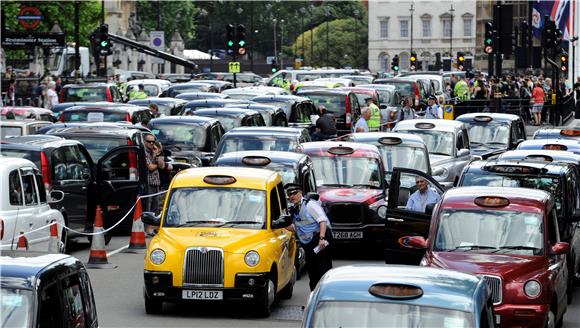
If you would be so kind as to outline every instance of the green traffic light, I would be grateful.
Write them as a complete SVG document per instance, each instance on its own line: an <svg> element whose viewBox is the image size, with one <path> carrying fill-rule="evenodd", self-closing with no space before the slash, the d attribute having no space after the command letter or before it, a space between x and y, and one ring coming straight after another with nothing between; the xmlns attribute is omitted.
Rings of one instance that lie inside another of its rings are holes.
<svg viewBox="0 0 580 328"><path fill-rule="evenodd" d="M485 44L487 45L491 45L492 41L492 40L488 38L488 39L485 40Z"/></svg>
<svg viewBox="0 0 580 328"><path fill-rule="evenodd" d="M104 47L108 46L109 42L108 40L103 40L104 41L101 41L100 45L102 46L100 47Z"/></svg>
<svg viewBox="0 0 580 328"><path fill-rule="evenodd" d="M398 72L399 68L398 66L394 66L393 68L396 72L397 70Z"/></svg>
<svg viewBox="0 0 580 328"><path fill-rule="evenodd" d="M271 69L272 73L274 73L278 70L275 68L273 68Z"/></svg>
<svg viewBox="0 0 580 328"><path fill-rule="evenodd" d="M234 43L232 40L229 40L227 43L228 46L231 47L235 44Z"/></svg>
<svg viewBox="0 0 580 328"><path fill-rule="evenodd" d="M240 47L244 47L246 43L245 40L240 40L238 43Z"/></svg>

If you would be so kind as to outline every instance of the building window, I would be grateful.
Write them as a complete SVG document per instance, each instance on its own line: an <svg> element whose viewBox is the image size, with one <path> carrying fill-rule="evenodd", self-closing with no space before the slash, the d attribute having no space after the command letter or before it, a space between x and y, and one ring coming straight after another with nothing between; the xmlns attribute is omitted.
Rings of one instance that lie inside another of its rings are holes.
<svg viewBox="0 0 580 328"><path fill-rule="evenodd" d="M422 25L423 37L431 37L431 20L422 20Z"/></svg>
<svg viewBox="0 0 580 328"><path fill-rule="evenodd" d="M472 19L470 18L463 20L464 32L464 37L471 37L472 35Z"/></svg>
<svg viewBox="0 0 580 328"><path fill-rule="evenodd" d="M443 37L451 37L451 20L444 20L442 21L443 27Z"/></svg>
<svg viewBox="0 0 580 328"><path fill-rule="evenodd" d="M384 19L380 21L380 38L388 38L388 20L386 19Z"/></svg>
<svg viewBox="0 0 580 328"><path fill-rule="evenodd" d="M400 37L405 38L409 37L409 21L407 20L401 20L400 23Z"/></svg>

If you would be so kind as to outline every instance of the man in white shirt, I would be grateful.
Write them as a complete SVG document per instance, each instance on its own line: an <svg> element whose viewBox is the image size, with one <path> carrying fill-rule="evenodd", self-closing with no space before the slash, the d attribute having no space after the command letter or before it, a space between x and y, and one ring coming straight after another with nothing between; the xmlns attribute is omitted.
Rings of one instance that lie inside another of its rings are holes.
<svg viewBox="0 0 580 328"><path fill-rule="evenodd" d="M48 85L47 95L48 101L48 109L53 110L55 106L59 103L58 98L58 96L55 90L56 88L56 84L54 81L50 81Z"/></svg>
<svg viewBox="0 0 580 328"><path fill-rule="evenodd" d="M369 132L368 121L369 120L371 116L371 112L370 108L365 106L361 108L361 115L354 128L354 133L361 132Z"/></svg>

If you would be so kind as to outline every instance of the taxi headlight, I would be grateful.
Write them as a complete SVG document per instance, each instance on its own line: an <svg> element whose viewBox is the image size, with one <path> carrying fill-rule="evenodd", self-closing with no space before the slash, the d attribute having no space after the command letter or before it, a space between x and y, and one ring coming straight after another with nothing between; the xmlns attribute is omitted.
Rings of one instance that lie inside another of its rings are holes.
<svg viewBox="0 0 580 328"><path fill-rule="evenodd" d="M386 219L387 213L387 206L383 205L382 205L378 207L377 212L378 217L382 219Z"/></svg>
<svg viewBox="0 0 580 328"><path fill-rule="evenodd" d="M541 285L538 281L534 280L529 280L531 281L526 282L524 286L524 292L528 297L532 298L536 298L540 295L541 291Z"/></svg>
<svg viewBox="0 0 580 328"><path fill-rule="evenodd" d="M247 252L244 258L246 265L253 267L259 264L260 258L259 254L255 251L250 251L248 252Z"/></svg>
<svg viewBox="0 0 580 328"><path fill-rule="evenodd" d="M436 178L443 180L447 179L449 175L449 170L446 168L442 168L442 172L441 174L436 176Z"/></svg>
<svg viewBox="0 0 580 328"><path fill-rule="evenodd" d="M166 255L164 251L160 249L156 249L152 251L150 255L150 259L153 264L158 265L162 264L165 261Z"/></svg>

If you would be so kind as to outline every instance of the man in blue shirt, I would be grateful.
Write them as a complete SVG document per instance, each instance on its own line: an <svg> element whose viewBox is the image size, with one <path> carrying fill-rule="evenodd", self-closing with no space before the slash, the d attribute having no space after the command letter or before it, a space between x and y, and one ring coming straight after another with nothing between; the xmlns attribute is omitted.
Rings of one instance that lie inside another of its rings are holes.
<svg viewBox="0 0 580 328"><path fill-rule="evenodd" d="M416 177L415 181L418 189L415 193L412 194L408 200L405 209L418 212L425 212L426 206L430 204L434 204L438 202L441 197L436 191L429 187L428 182L424 178L420 177Z"/></svg>
<svg viewBox="0 0 580 328"><path fill-rule="evenodd" d="M354 133L361 132L369 132L368 122L371 117L371 111L369 107L362 107L361 110L361 115L356 124L354 128Z"/></svg>
<svg viewBox="0 0 580 328"><path fill-rule="evenodd" d="M306 265L309 277L309 284L311 291L315 288L318 282L325 273L332 268L332 260L330 251L330 247L332 243L332 234L330 230L330 222L318 200L303 197L301 185L295 184L289 184L285 186L286 192L290 202L294 204L292 213L294 220L293 224L286 229L295 232L300 243L305 252Z"/></svg>

